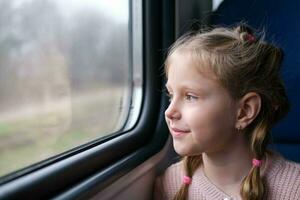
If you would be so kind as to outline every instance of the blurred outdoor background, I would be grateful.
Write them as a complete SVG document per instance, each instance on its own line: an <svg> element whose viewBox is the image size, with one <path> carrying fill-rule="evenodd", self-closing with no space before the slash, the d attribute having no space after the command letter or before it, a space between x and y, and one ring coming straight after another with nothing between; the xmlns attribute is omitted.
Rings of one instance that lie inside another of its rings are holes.
<svg viewBox="0 0 300 200"><path fill-rule="evenodd" d="M102 0L0 0L0 176L4 175L50 157L97 138L113 133L119 129L128 110L124 105L128 100L130 92L130 48L129 41L130 29L128 1L122 0L114 0L110 1Z"/></svg>

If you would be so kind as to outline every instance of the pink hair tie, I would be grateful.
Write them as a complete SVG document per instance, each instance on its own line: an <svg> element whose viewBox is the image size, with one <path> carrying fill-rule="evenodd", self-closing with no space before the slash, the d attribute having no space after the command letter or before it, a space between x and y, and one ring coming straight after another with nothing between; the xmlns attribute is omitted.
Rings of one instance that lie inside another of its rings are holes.
<svg viewBox="0 0 300 200"><path fill-rule="evenodd" d="M256 167L260 167L262 164L262 160L259 160L254 158L253 160L252 158L252 164Z"/></svg>
<svg viewBox="0 0 300 200"><path fill-rule="evenodd" d="M246 36L246 40L252 43L253 42L255 41L255 37L251 34L249 32Z"/></svg>
<svg viewBox="0 0 300 200"><path fill-rule="evenodd" d="M191 184L192 180L189 176L184 175L183 178L183 183L187 185Z"/></svg>

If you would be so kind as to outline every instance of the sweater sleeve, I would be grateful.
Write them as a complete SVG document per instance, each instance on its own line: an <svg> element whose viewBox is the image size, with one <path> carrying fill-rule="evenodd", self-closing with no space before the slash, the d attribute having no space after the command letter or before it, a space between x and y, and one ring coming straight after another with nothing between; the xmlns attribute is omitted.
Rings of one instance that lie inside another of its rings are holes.
<svg viewBox="0 0 300 200"><path fill-rule="evenodd" d="M154 200L164 200L165 198L165 191L162 183L162 179L160 176L156 178L154 185L154 191L153 196Z"/></svg>
<svg viewBox="0 0 300 200"><path fill-rule="evenodd" d="M178 162L174 164L173 164L166 169L161 175L156 178L154 188L154 193L153 195L155 200L169 200L173 199L176 193L180 188L182 183L181 180L182 175L183 177L182 162Z"/></svg>

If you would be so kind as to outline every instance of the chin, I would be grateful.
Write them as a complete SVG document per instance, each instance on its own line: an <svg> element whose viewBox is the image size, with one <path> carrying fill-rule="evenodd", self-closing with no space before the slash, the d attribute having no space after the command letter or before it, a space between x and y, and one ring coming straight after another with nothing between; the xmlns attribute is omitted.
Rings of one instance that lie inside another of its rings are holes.
<svg viewBox="0 0 300 200"><path fill-rule="evenodd" d="M183 148L180 147L180 145L176 145L176 144L177 143L173 142L173 147L176 153L182 156L184 155L182 155L184 151Z"/></svg>
<svg viewBox="0 0 300 200"><path fill-rule="evenodd" d="M174 148L175 152L179 155L182 156L186 156L189 155L185 153Z"/></svg>
<svg viewBox="0 0 300 200"><path fill-rule="evenodd" d="M180 145L178 145L174 144L174 149L177 154L181 156L187 156L191 155L191 153L190 149L183 147Z"/></svg>
<svg viewBox="0 0 300 200"><path fill-rule="evenodd" d="M194 156L199 155L203 153L203 151L199 150L192 150L194 149L184 147L180 145L176 145L174 142L174 149L177 154L181 156Z"/></svg>

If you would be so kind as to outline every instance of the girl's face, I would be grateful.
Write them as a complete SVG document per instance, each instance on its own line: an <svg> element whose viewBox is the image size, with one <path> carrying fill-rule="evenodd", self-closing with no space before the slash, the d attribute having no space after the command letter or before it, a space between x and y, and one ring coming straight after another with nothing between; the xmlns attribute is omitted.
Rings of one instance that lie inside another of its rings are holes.
<svg viewBox="0 0 300 200"><path fill-rule="evenodd" d="M217 81L215 75L211 72L200 73L192 59L190 53L178 52L174 52L169 61L168 76L168 80L166 86L170 96L170 104L168 108L165 112L166 121L173 138L174 147L176 152L181 155L197 155L206 152L215 152L224 150L234 143L237 133L235 129L236 116L237 112L237 105L230 96L226 89L221 86Z"/></svg>

